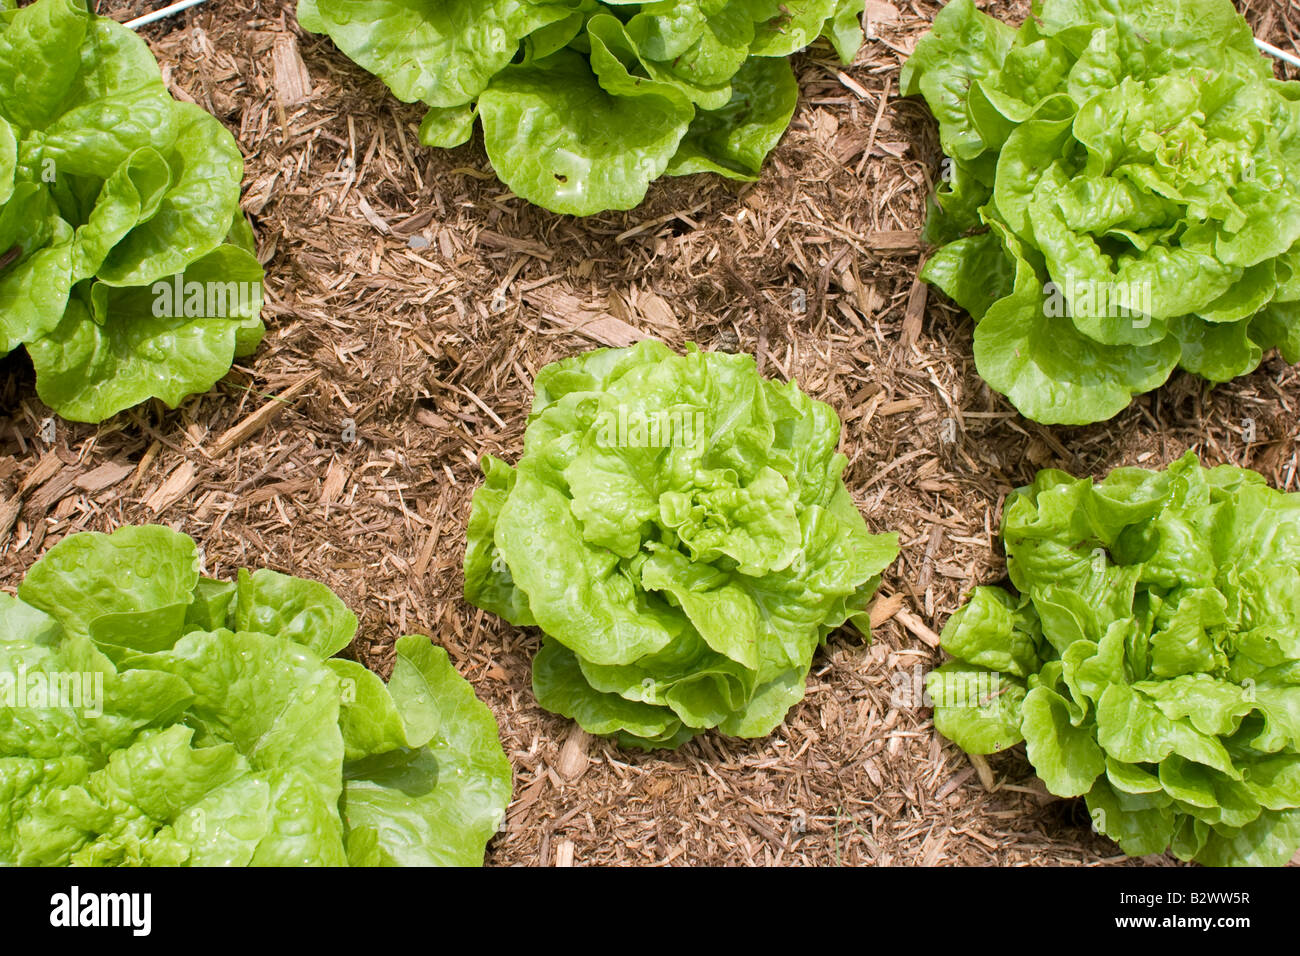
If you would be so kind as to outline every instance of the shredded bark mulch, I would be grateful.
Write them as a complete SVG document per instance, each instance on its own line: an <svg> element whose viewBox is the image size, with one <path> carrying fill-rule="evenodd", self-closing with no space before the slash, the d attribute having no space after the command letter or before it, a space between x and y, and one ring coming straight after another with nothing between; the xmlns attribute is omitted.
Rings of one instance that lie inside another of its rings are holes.
<svg viewBox="0 0 1300 956"><path fill-rule="evenodd" d="M21 351L0 362L0 586L12 590L42 552L69 533L161 521L199 540L211 575L262 566L327 582L359 614L362 629L348 654L385 674L398 635L423 632L444 646L496 715L515 771L515 798L489 864L1114 864L1128 862L1113 844L1092 834L1082 803L1047 796L1020 751L974 760L937 736L918 692L921 674L940 660L936 634L972 587L1006 577L996 538L1003 498L1045 466L1099 476L1119 465L1163 466L1192 447L1207 461L1255 468L1281 489L1297 491L1300 373L1274 355L1254 374L1217 389L1184 374L1104 426L1050 430L1022 419L974 373L971 319L915 278L926 253L919 236L940 156L935 127L922 102L898 98L899 69L939 6L930 2L871 2L871 40L847 70L824 45L796 58L803 94L795 122L758 184L740 187L706 175L659 182L638 211L579 220L552 215L513 197L492 172L479 139L453 152L419 146L420 107L403 105L325 40L299 29L290 0L221 0L144 29L176 96L208 108L235 134L247 156L245 199L267 270L267 342L212 391L172 411L148 404L94 428L50 420ZM900 531L904 555L885 577L873 645L837 634L815 661L806 701L770 739L740 742L709 734L674 753L638 754L594 738L535 706L529 664L540 638L468 606L460 594L465 525L482 455L517 459L535 371L574 352L647 337L755 354L765 374L792 380L842 413L848 484L874 532ZM1260 37L1294 50L1299 17L1294 2L1243 3ZM164 3L110 0L99 11L124 21ZM1027 4L993 3L989 11L1017 23Z"/></svg>

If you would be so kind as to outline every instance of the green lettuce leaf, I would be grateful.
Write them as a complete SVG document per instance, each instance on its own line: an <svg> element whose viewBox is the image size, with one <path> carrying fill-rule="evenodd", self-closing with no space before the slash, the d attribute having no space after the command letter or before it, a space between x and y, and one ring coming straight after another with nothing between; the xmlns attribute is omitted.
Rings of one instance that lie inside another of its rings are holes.
<svg viewBox="0 0 1300 956"><path fill-rule="evenodd" d="M448 149L469 142L476 119L481 121L487 153L498 175L518 196L554 212L583 216L638 206L658 177L709 172L742 181L755 179L791 121L797 98L797 82L785 58L825 36L845 63L851 63L863 41L862 0L663 0L647 3L612 0L496 0L484 4L465 0L433 5L415 0L298 0L298 18L304 29L326 34L354 62L382 79L399 99L430 106L419 136L425 145Z"/></svg>
<svg viewBox="0 0 1300 956"><path fill-rule="evenodd" d="M1095 827L1133 856L1165 852L1209 865L1285 865L1300 844L1294 813L1300 806L1300 498L1271 490L1259 475L1232 467L1204 469L1192 453L1160 472L1121 468L1099 483L1048 470L1009 499L1004 510L1003 535L1014 592L983 587L948 621L942 645L954 658L928 677L936 728L970 753L991 753L1024 739L1029 760L1049 791L1061 797L1085 796Z"/></svg>
<svg viewBox="0 0 1300 956"><path fill-rule="evenodd" d="M591 33L591 63L572 51L561 51L544 60L509 68L479 97L478 106L488 154L503 181L525 199L560 213L587 215L609 209L628 209L640 204L650 183L664 173L690 123L692 107L674 87L634 76L598 33ZM622 27L610 16L593 21L611 23L622 34Z"/></svg>
<svg viewBox="0 0 1300 956"><path fill-rule="evenodd" d="M0 263L0 354L25 345L37 370L37 389L43 400L66 418L96 423L153 397L174 406L191 394L205 391L227 372L236 357L251 354L260 342L263 270L253 254L250 231L238 207L244 160L233 137L217 120L195 105L171 99L154 56L136 33L88 11L84 0L36 0L0 21ZM200 290L177 301L170 294L172 278Z"/></svg>
<svg viewBox="0 0 1300 956"><path fill-rule="evenodd" d="M342 812L348 828L348 855L354 865L476 865L481 863L484 845L502 826L511 791L511 768L499 744L496 719L452 666L446 652L418 636L406 636L397 642L398 663L387 689L404 724L408 746L350 761L346 766Z"/></svg>
<svg viewBox="0 0 1300 956"><path fill-rule="evenodd" d="M268 571L240 572L237 584L201 579L195 542L166 528L153 526L70 536L53 547L27 574L16 598L0 595L0 865L302 866L307 865L477 865L503 818L511 787L511 770L499 743L495 719L451 665L446 652L419 636L402 637L389 683L352 661L326 657L349 644L358 621L326 586Z"/></svg>
<svg viewBox="0 0 1300 956"><path fill-rule="evenodd" d="M1047 424L1085 424L1113 418L1137 395L1159 388L1177 367L1219 383L1253 372L1274 346L1291 362L1298 358L1294 266L1300 224L1300 84L1277 82L1255 46L1249 26L1229 0L1043 0L1018 30L1000 22L964 0L945 5L903 69L902 93L923 96L938 121L946 174L933 204L925 236L940 247L922 273L975 317L975 360L981 375L1028 417Z"/></svg>
<svg viewBox="0 0 1300 956"><path fill-rule="evenodd" d="M872 535L840 478L847 462L838 451L840 424L833 412L796 388L760 379L752 357L697 351L679 355L649 340L632 348L591 352L547 366L538 375L523 456L514 469L491 457L483 462L486 480L475 496L464 559L466 599L521 626L536 625L547 635L534 663L534 687L542 707L578 720L587 730L642 747L676 746L708 728L743 737L767 736L801 698L814 653L830 632L850 622L868 632L866 609L882 572L897 557L897 537Z"/></svg>

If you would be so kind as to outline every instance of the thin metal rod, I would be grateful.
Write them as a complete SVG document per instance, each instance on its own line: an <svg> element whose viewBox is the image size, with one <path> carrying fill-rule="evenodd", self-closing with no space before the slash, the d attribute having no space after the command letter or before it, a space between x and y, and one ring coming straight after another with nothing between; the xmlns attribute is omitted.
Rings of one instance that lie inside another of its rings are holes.
<svg viewBox="0 0 1300 956"><path fill-rule="evenodd" d="M128 28L133 30L158 21L205 2L205 0L180 0L180 2L173 3L168 6L130 21L124 24Z"/></svg>
<svg viewBox="0 0 1300 956"><path fill-rule="evenodd" d="M1262 40L1256 39L1255 42L1259 49L1295 67L1300 68L1300 56L1285 51Z"/></svg>
<svg viewBox="0 0 1300 956"><path fill-rule="evenodd" d="M161 9L132 20L124 24L127 28L136 29L168 17L207 1L205 0L181 0ZM1262 40L1256 39L1255 43L1259 49L1300 69L1300 56L1285 51Z"/></svg>

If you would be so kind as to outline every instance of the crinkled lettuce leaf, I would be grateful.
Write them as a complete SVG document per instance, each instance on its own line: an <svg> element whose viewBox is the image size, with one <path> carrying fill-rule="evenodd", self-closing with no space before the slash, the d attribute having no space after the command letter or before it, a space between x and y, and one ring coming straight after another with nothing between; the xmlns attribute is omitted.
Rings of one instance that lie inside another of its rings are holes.
<svg viewBox="0 0 1300 956"><path fill-rule="evenodd" d="M863 0L661 0L644 4L619 0L493 0L486 4L467 0L431 5L413 0L299 0L298 15L303 28L328 35L348 57L383 80L400 100L430 106L419 136L425 145L449 149L469 141L476 120L481 121L487 154L501 179L518 195L551 211L582 216L636 207L659 176L711 172L736 180L753 180L787 128L797 100L797 83L785 58L825 36L845 63L851 62L863 42Z"/></svg>
<svg viewBox="0 0 1300 956"><path fill-rule="evenodd" d="M931 209L926 237L940 247L922 273L975 317L975 360L983 378L1028 417L1047 424L1082 424L1111 419L1137 395L1157 389L1177 367L1219 383L1250 373L1275 346L1291 362L1298 356L1293 264L1300 248L1300 83L1275 81L1246 23L1229 0L1043 0L1018 30L981 12L971 0L946 4L904 68L903 94L924 96L939 124L946 174Z"/></svg>
<svg viewBox="0 0 1300 956"><path fill-rule="evenodd" d="M327 587L271 571L241 572L235 584L202 578L195 542L162 526L73 535L56 544L27 574L16 597L0 599L0 864L222 866L384 865L477 865L503 818L511 787L511 770L499 743L495 719L453 667L446 653L418 635L399 639L395 667L388 683L353 661L330 656L351 643L358 621Z"/></svg>
<svg viewBox="0 0 1300 956"><path fill-rule="evenodd" d="M173 407L187 396L208 390L238 357L251 354L261 340L262 271L249 242L249 229L238 206L243 160L237 144L222 124L197 106L172 99L147 44L132 31L88 11L84 0L37 0L0 20L0 354L26 346L36 368L38 393L65 418L95 423L154 397Z"/></svg>
<svg viewBox="0 0 1300 956"><path fill-rule="evenodd" d="M931 673L928 682L937 729L970 753L992 753L1024 740L1030 762L1050 792L1062 797L1085 797L1095 825L1133 856L1167 851L1210 865L1285 865L1300 844L1295 821L1300 803L1300 495L1275 492L1255 473L1231 467L1205 469L1191 453L1165 470L1118 469L1099 483L1048 470L1007 502L1002 532L1014 591L981 587L944 627L943 647L955 659Z"/></svg>
<svg viewBox="0 0 1300 956"><path fill-rule="evenodd" d="M801 698L813 655L829 632L847 623L867 630L865 608L897 551L897 537L871 534L840 478L847 463L838 450L840 427L834 412L797 389L759 378L752 356L691 351L679 356L660 343L648 341L627 349L599 350L549 365L538 374L523 456L514 468L492 457L484 460L485 483L475 494L465 558L466 599L521 626L537 625L546 636L534 663L534 687L542 707L577 720L588 730L647 748L674 746L709 728L744 737L766 737Z"/></svg>
<svg viewBox="0 0 1300 956"><path fill-rule="evenodd" d="M397 661L387 689L403 728L405 744L349 759L344 768L343 816L348 829L347 850L352 865L469 866L481 863L485 844L501 828L511 793L511 768L500 746L495 718L451 664L446 651L415 635L397 641Z"/></svg>

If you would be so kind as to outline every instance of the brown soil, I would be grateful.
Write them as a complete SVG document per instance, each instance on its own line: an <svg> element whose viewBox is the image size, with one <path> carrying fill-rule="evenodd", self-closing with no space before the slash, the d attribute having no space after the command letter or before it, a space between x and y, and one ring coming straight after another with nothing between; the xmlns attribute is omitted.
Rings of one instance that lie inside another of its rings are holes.
<svg viewBox="0 0 1300 956"><path fill-rule="evenodd" d="M657 183L641 210L580 221L554 216L512 197L491 172L480 141L446 153L418 145L419 108L402 105L326 41L298 29L290 0L222 0L144 30L178 97L199 102L234 131L248 156L245 200L267 268L269 334L263 348L212 391L173 411L146 405L95 428L58 422L50 444L27 360L18 352L0 365L0 585L11 590L47 547L71 532L161 521L198 539L213 574L264 566L325 581L355 609L363 624L350 654L382 673L397 635L418 631L441 643L496 713L516 776L515 801L487 859L490 864L1089 864L1125 862L1115 845L1090 833L1082 806L1046 797L1020 751L976 763L934 734L929 712L895 694L938 659L934 636L971 586L1001 580L1005 568L995 542L1002 499L1043 466L1099 475L1118 465L1163 465L1193 447L1207 461L1257 468L1277 487L1296 491L1300 373L1272 356L1257 373L1219 389L1182 375L1105 426L1049 430L1021 419L973 371L970 319L914 279L924 254L918 235L939 155L935 128L922 102L898 99L899 66L938 8L934 2L873 2L875 37L846 71L825 47L796 60L804 94L794 125L759 183L742 189L707 176ZM807 699L770 739L740 742L709 734L676 752L641 755L589 737L534 704L529 662L539 638L466 605L460 594L464 528L482 454L516 460L536 370L568 354L645 335L756 354L766 374L790 379L842 412L848 484L875 531L899 530L904 554L887 576L874 645L837 635L815 662ZM1295 49L1294 4L1245 3L1259 36ZM111 0L99 9L123 21L163 3ZM1014 21L1026 5L994 3L991 11ZM310 81L300 103L298 55ZM257 411L280 412L259 432Z"/></svg>

